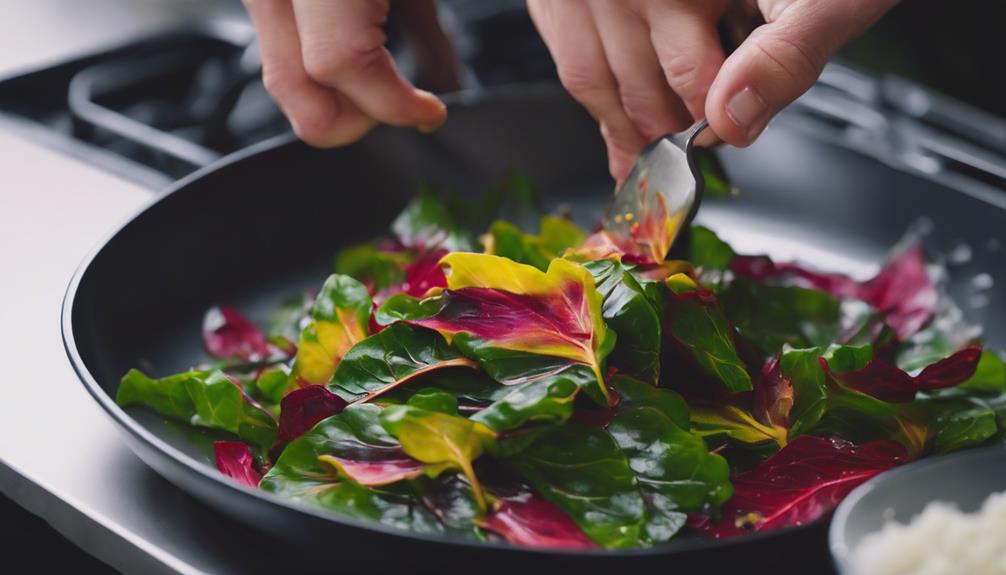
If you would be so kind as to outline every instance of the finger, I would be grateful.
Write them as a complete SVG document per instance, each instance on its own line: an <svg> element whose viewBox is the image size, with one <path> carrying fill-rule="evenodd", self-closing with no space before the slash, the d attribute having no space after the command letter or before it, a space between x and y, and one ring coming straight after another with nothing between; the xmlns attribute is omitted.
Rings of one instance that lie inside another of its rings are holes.
<svg viewBox="0 0 1006 575"><path fill-rule="evenodd" d="M341 0L335 1L293 0L297 26L301 37L304 64L309 76L320 84L337 89L348 97L366 114L382 122L402 126L413 125L433 129L446 119L446 109L442 102L431 93L415 89L397 70L390 54L385 47L386 37L382 29L388 8L388 0Z"/></svg>
<svg viewBox="0 0 1006 575"><path fill-rule="evenodd" d="M648 25L638 14L628 9L626 5L606 0L589 0L604 51L618 87L618 92L623 108L640 133L649 141L671 132L677 132L691 124L691 120L681 101L665 81L657 56L650 38Z"/></svg>
<svg viewBox="0 0 1006 575"><path fill-rule="evenodd" d="M402 35L408 46L415 62L416 78L417 85L438 93L452 92L461 89L461 64L453 44L441 25L435 0L397 0L393 6L394 13L399 19Z"/></svg>
<svg viewBox="0 0 1006 575"><path fill-rule="evenodd" d="M827 60L843 44L866 29L895 4L896 0L848 0L841 2L794 0L771 1L762 0L758 3L768 23L755 30L741 46L728 58L710 90L706 108L707 116L714 131L725 141L736 146L745 146L754 141L775 114L810 88L819 76Z"/></svg>
<svg viewBox="0 0 1006 575"><path fill-rule="evenodd" d="M726 5L722 2L715 1L698 4L675 2L652 2L647 4L647 15L651 26L650 37L660 63L666 82L684 103L694 121L705 117L705 103L708 91L725 59L715 24Z"/></svg>
<svg viewBox="0 0 1006 575"><path fill-rule="evenodd" d="M599 123L607 144L627 155L634 157L646 145L647 140L637 129L624 110L615 80L607 61L592 17L585 4L577 2L557 2L550 0L529 0L528 6L533 19L555 60L561 82L571 95L585 107ZM624 162L609 155L609 165L616 180L624 179L629 171Z"/></svg>
<svg viewBox="0 0 1006 575"><path fill-rule="evenodd" d="M308 144L321 147L341 145L358 139L374 126L375 122L360 112L353 103L333 90L318 85L309 78L302 64L300 45L291 4L284 0L246 0L245 4L258 31L263 64L263 83L289 119L296 134Z"/></svg>

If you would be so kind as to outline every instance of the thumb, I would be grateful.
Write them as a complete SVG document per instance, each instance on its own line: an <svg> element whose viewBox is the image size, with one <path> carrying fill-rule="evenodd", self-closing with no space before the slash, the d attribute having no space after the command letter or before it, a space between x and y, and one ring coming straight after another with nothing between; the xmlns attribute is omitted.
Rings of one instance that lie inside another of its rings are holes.
<svg viewBox="0 0 1006 575"><path fill-rule="evenodd" d="M897 0L758 0L759 7L767 23L758 27L724 63L710 89L705 110L713 131L726 142L736 146L746 146L754 141L774 115L810 88L819 76L826 62L843 44L863 32L895 4Z"/></svg>

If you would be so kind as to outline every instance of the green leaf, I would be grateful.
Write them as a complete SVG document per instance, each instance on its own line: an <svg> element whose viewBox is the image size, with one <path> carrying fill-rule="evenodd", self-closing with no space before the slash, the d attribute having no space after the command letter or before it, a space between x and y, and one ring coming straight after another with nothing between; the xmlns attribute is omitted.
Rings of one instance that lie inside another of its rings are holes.
<svg viewBox="0 0 1006 575"><path fill-rule="evenodd" d="M611 260L598 260L584 265L595 279L597 289L603 299L602 315L609 328L618 335L615 347L609 357L610 363L623 371L645 381L655 384L659 380L662 336L662 312L637 280L622 263Z"/></svg>
<svg viewBox="0 0 1006 575"><path fill-rule="evenodd" d="M1006 393L1006 364L996 352L989 350L984 350L974 375L966 381L957 386L958 388L981 393L999 394Z"/></svg>
<svg viewBox="0 0 1006 575"><path fill-rule="evenodd" d="M794 402L789 414L790 421L789 440L807 432L815 426L823 415L827 405L827 391L825 374L819 362L824 349L818 348L809 349L785 349L780 358L780 369L783 377L789 380L793 387Z"/></svg>
<svg viewBox="0 0 1006 575"><path fill-rule="evenodd" d="M396 294L385 301L378 309L375 314L375 319L378 324L384 326L400 321L410 321L423 319L435 315L443 306L443 300L439 297L432 297L424 299L415 298L404 294Z"/></svg>
<svg viewBox="0 0 1006 575"><path fill-rule="evenodd" d="M281 364L266 368L261 371L256 379L254 384L259 396L268 403L275 404L279 404L284 396L295 388L292 387L292 382L290 377L291 369L285 365Z"/></svg>
<svg viewBox="0 0 1006 575"><path fill-rule="evenodd" d="M931 411L928 415L934 432L931 442L932 450L936 453L946 453L980 445L996 434L999 429L995 410L977 400L961 399L952 400L935 400L928 402L922 401L923 406L927 404Z"/></svg>
<svg viewBox="0 0 1006 575"><path fill-rule="evenodd" d="M702 226L692 226L688 246L688 251L686 259L697 268L704 272L713 271L722 272L727 270L735 254L731 246L722 240L711 230Z"/></svg>
<svg viewBox="0 0 1006 575"><path fill-rule="evenodd" d="M339 251L335 260L335 273L349 276L365 282L372 282L376 291L399 283L404 280L404 269L411 257L410 253L403 251L392 252L379 250L376 243L372 242L347 247Z"/></svg>
<svg viewBox="0 0 1006 575"><path fill-rule="evenodd" d="M296 385L301 378L311 384L322 385L328 383L341 359L350 348L367 336L372 305L368 290L362 283L348 276L333 274L325 282L312 307L311 322L301 333L291 377Z"/></svg>
<svg viewBox="0 0 1006 575"><path fill-rule="evenodd" d="M428 189L424 189L414 198L400 215L393 222L391 228L396 237L407 247L421 246L426 249L443 247L451 251L473 251L477 248L475 242L465 234L461 232L457 222L445 208L442 202L433 195Z"/></svg>
<svg viewBox="0 0 1006 575"><path fill-rule="evenodd" d="M529 482L538 494L564 511L593 540L604 547L613 548L635 547L645 544L646 504L627 460L612 437L603 430L571 421L565 425L543 435L526 449L509 460L515 470Z"/></svg>
<svg viewBox="0 0 1006 575"><path fill-rule="evenodd" d="M749 391L753 388L752 380L743 361L739 357L733 339L733 330L711 293L700 289L686 274L676 274L666 281L673 295L669 298L668 323L669 332L691 358L702 373L722 385L723 389L730 393Z"/></svg>
<svg viewBox="0 0 1006 575"><path fill-rule="evenodd" d="M718 455L709 453L703 440L676 425L659 409L652 407L640 407L621 411L606 428L627 459L644 495L649 511L646 526L647 537L653 542L666 542L684 525L688 513L702 512L711 507L714 511L733 494L729 478L730 469L725 459Z"/></svg>
<svg viewBox="0 0 1006 575"><path fill-rule="evenodd" d="M703 176L706 196L713 198L720 198L735 194L737 190L731 183L717 152L711 149L697 147L695 150L697 163Z"/></svg>
<svg viewBox="0 0 1006 575"><path fill-rule="evenodd" d="M232 433L262 452L267 451L274 441L276 433L276 422L271 414L248 400L241 388L220 371L210 372L192 371L158 380L154 380L135 369L127 373L120 384L116 399L119 406L141 405L151 408L165 416L184 421L195 426L222 430Z"/></svg>
<svg viewBox="0 0 1006 575"><path fill-rule="evenodd" d="M458 415L458 401L456 397L444 391L433 388L423 388L414 393L407 401L407 405L429 411L441 412L450 415Z"/></svg>
<svg viewBox="0 0 1006 575"><path fill-rule="evenodd" d="M560 425L570 418L573 408L573 401L578 389L594 381L594 375L590 369L582 365L574 365L556 374L545 375L524 383L506 386L500 391L496 400L486 408L473 415L470 419L481 423L496 432L513 430L530 423L549 425Z"/></svg>
<svg viewBox="0 0 1006 575"><path fill-rule="evenodd" d="M463 356L434 331L398 322L356 344L345 353L328 386L335 393L340 389L349 394L364 397L366 402L372 400L387 392L416 378L448 367L463 367L474 368L476 364Z"/></svg>
<svg viewBox="0 0 1006 575"><path fill-rule="evenodd" d="M131 369L121 380L116 396L116 401L119 406L124 407L135 405L142 405L150 408L165 416L170 417L188 422L195 412L195 407L185 388L185 382L189 379L203 376L202 372L194 371L186 372L156 380L149 377L136 369Z"/></svg>
<svg viewBox="0 0 1006 575"><path fill-rule="evenodd" d="M301 437L289 444L277 461L263 478L259 486L262 490L355 518L377 522L400 529L435 534L449 533L460 536L478 536L478 530L473 528L471 519L464 521L465 509L471 513L473 497L446 477L435 482L427 478L394 484L378 489L369 489L339 477L333 468L319 459L322 455L354 459L372 458L383 453L400 454L400 444L380 426L379 416L382 409L373 405L349 406L339 414L323 420ZM428 500L435 493L442 520L419 499Z"/></svg>
<svg viewBox="0 0 1006 575"><path fill-rule="evenodd" d="M484 511L487 507L483 492L471 463L483 453L486 443L492 441L495 436L492 431L480 423L461 417L426 410L411 406L392 405L380 414L381 425L399 440L405 453L423 463L459 470L467 477L479 506Z"/></svg>
<svg viewBox="0 0 1006 575"><path fill-rule="evenodd" d="M840 302L823 291L793 286L783 286L771 285L738 278L719 294L719 300L727 318L737 329L740 334L755 344L765 357L778 354L784 345L800 348L826 346L838 339L840 329L841 309Z"/></svg>
<svg viewBox="0 0 1006 575"><path fill-rule="evenodd" d="M572 222L564 218L546 216L540 220L540 230L537 236L523 233L518 227L509 222L502 220L495 221L490 228L487 246L488 253L508 258L514 261L531 265L543 271L547 270L551 260L562 255L566 249L581 246L587 234Z"/></svg>
<svg viewBox="0 0 1006 575"><path fill-rule="evenodd" d="M619 374L609 380L609 384L616 392L619 398L618 409L623 410L645 407L657 409L674 424L679 428L688 429L690 419L688 406L683 398L677 393L667 389L659 388L631 377Z"/></svg>

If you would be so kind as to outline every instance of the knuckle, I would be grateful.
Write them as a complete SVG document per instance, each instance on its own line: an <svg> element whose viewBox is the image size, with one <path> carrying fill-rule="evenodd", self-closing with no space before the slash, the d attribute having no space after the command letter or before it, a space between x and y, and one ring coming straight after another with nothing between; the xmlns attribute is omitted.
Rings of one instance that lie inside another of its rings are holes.
<svg viewBox="0 0 1006 575"><path fill-rule="evenodd" d="M687 54L677 54L666 59L662 64L664 75L667 82L676 92L685 93L692 91L700 81L702 74L702 69L697 59Z"/></svg>
<svg viewBox="0 0 1006 575"><path fill-rule="evenodd" d="M825 63L825 58L814 49L785 35L765 35L755 39L754 45L764 56L775 64L790 80L802 84L812 83L819 74Z"/></svg>
<svg viewBox="0 0 1006 575"><path fill-rule="evenodd" d="M376 62L382 55L386 38L383 32L378 28L360 31L339 40L310 42L305 44L303 51L303 64L307 75L316 81L323 82L335 80L345 75L364 70Z"/></svg>
<svg viewBox="0 0 1006 575"><path fill-rule="evenodd" d="M558 66L558 73L561 84L573 95L583 97L588 97L593 94L604 88L604 87L592 71L589 66L577 63L570 63Z"/></svg>
<svg viewBox="0 0 1006 575"><path fill-rule="evenodd" d="M263 68L262 79L263 84L267 92L275 98L279 99L288 92L296 84L296 80L291 77L289 73L284 73L281 68L274 66L267 66Z"/></svg>

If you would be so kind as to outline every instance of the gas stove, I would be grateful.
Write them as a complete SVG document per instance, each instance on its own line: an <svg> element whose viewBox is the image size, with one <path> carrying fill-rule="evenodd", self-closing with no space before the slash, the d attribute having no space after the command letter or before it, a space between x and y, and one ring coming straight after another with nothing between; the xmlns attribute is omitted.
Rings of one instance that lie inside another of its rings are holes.
<svg viewBox="0 0 1006 575"><path fill-rule="evenodd" d="M157 195L157 190L235 151L287 131L287 123L262 88L253 31L235 6L225 18L172 23L109 47L93 48L52 63L14 72L0 69L0 158L4 165L0 197L0 269L15 271L0 290L0 345L9 368L0 423L0 491L49 523L88 552L120 570L132 572L256 572L286 568L265 535L213 513L150 471L129 452L110 422L81 387L64 357L58 326L59 301L75 265L102 234ZM900 78L871 76L843 64L830 64L818 85L780 116L758 146L783 146L790 131L808 134L1006 207L1006 122ZM519 1L454 0L443 3L444 15L463 61L463 85L470 90L492 90L499 86L555 80L553 66ZM406 73L411 73L409 58L392 43L392 49Z"/></svg>

